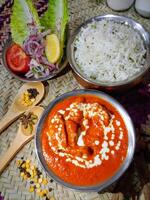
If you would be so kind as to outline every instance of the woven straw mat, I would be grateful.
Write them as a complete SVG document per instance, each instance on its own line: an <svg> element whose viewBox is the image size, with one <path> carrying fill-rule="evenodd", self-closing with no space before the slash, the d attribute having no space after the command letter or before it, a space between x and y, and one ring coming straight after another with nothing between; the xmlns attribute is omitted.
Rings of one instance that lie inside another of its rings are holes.
<svg viewBox="0 0 150 200"><path fill-rule="evenodd" d="M41 198L35 193L28 193L29 185L28 181L23 181L20 176L19 171L16 166L16 160L24 156L25 159L29 159L42 170L43 175L48 178L38 162L35 153L34 140L32 140L20 151L0 177L0 191L5 200L37 200ZM0 120L11 105L12 101L23 82L20 81L14 78L6 71L2 65L1 59L1 55L3 47L6 41L9 37L10 28L9 27L10 18L12 1L6 0L0 0ZM69 9L70 17L69 28L71 33L83 22L87 19L94 16L106 14L115 12L108 8L105 1L98 3L94 0L69 0ZM60 76L51 80L47 81L47 93L41 105L46 107L52 99L66 92L79 88L81 88L76 81L73 76L71 71L67 70ZM102 193L95 193L97 192L89 193L83 193L75 191L66 188L54 182L49 184L44 188L52 187L53 189L50 196L54 196L56 200L95 200L102 199L107 200L111 199L114 195L110 193L111 189ZM0 152L1 156L7 150L15 136L17 131L17 127L18 121L16 121L4 131L0 137ZM121 12L115 14L123 15L121 14L126 15L135 19L141 23L150 31L150 20L142 18L135 12L134 8L127 11L122 13ZM37 7L40 15L46 8L46 3L41 0L39 1L35 1Z"/></svg>

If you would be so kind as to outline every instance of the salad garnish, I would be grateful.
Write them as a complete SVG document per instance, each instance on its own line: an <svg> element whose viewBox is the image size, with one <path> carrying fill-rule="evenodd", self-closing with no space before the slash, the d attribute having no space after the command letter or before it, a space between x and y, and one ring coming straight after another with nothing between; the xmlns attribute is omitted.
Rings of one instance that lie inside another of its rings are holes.
<svg viewBox="0 0 150 200"><path fill-rule="evenodd" d="M32 0L14 0L10 25L11 29L12 38L13 42L21 47L25 53L29 58L30 62L28 64L28 70L25 74L25 71L19 72L23 75L28 78L34 77L36 79L49 76L50 74L54 74L58 71L63 55L64 46L65 40L66 26L68 22L68 15L67 0L48 0L48 9L40 20L36 9L33 4ZM51 38L51 42L50 42L45 38Z"/></svg>

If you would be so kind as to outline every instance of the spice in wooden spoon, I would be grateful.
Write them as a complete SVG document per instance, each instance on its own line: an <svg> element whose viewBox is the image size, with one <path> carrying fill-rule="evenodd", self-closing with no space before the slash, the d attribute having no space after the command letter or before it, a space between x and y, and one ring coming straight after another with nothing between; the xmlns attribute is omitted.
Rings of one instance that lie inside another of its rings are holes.
<svg viewBox="0 0 150 200"><path fill-rule="evenodd" d="M1 120L0 123L0 133L10 124L22 114L26 111L30 109L34 106L38 104L41 100L43 98L45 89L43 84L41 82L38 82L34 83L26 83L19 89L18 93L14 99L14 100L8 111L5 115Z"/></svg>
<svg viewBox="0 0 150 200"><path fill-rule="evenodd" d="M0 163L0 173L4 172L3 171L7 166L12 159L21 148L28 142L33 138L36 131L36 127L40 118L42 114L44 109L43 108L39 106L36 106L31 109L31 110L26 112L24 118L24 123L20 122L18 131L16 136L11 145L5 154L1 156ZM28 118L28 122L27 124L27 120ZM28 127L29 124L29 129ZM35 121L36 119L36 123ZM31 127L32 125L32 129ZM28 126L25 126L26 125Z"/></svg>

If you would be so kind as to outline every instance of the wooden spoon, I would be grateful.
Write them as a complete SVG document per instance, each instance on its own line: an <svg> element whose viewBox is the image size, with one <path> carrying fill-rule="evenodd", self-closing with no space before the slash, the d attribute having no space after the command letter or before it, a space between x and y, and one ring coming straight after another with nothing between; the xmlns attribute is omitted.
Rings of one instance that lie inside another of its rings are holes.
<svg viewBox="0 0 150 200"><path fill-rule="evenodd" d="M19 89L18 93L15 98L10 107L8 111L1 120L0 123L0 133L9 125L22 114L26 111L30 109L37 104L38 104L43 97L44 95L44 85L40 82L33 83L35 82L31 83L26 83ZM23 105L21 100L22 98L23 93L27 91L27 89L29 89L32 88L37 89L37 90L39 93L35 99L35 100L31 106L29 106Z"/></svg>
<svg viewBox="0 0 150 200"><path fill-rule="evenodd" d="M0 162L0 175L2 172L6 167L12 159L23 146L33 138L36 131L36 128L39 120L44 110L43 108L39 106L35 106L30 110L25 113L26 114L30 113L31 112L38 117L38 120L35 125L33 125L32 133L28 135L26 131L24 131L24 125L23 127L22 122L20 122L18 131L16 136L11 145L5 154L1 157Z"/></svg>

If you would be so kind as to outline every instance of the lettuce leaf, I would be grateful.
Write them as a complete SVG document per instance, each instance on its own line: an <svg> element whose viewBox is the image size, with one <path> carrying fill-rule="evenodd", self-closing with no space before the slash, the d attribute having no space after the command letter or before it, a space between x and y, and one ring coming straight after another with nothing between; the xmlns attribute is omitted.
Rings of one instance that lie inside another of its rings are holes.
<svg viewBox="0 0 150 200"><path fill-rule="evenodd" d="M45 12L43 16L40 20L42 26L43 26L47 29L51 29L52 33L58 34L57 35L60 41L61 53L60 59L59 62L60 62L63 55L63 50L65 45L66 33L66 27L68 23L68 1L66 0L48 0L48 8L46 12Z"/></svg>
<svg viewBox="0 0 150 200"><path fill-rule="evenodd" d="M30 30L27 24L30 23L34 22L37 26L40 26L40 22L39 19L38 14L32 2L32 0L14 0L14 2L12 10L11 20L10 25L12 37L13 41L21 45L21 47L23 43L27 36L28 37L30 33Z"/></svg>

